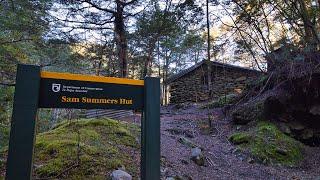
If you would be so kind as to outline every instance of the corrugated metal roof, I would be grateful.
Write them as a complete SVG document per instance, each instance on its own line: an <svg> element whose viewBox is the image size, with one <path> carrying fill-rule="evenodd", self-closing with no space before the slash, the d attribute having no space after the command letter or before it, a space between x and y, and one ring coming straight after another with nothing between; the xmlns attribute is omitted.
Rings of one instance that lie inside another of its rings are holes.
<svg viewBox="0 0 320 180"><path fill-rule="evenodd" d="M193 71L204 64L205 64L206 61L204 60L200 62L191 67L181 71L178 73L171 76L163 83L168 84L169 84L174 81L180 78ZM231 69L235 69L247 71L259 73L263 73L262 72L254 69L238 66L233 65L229 64L219 63L221 62L215 62L211 61L212 65L212 66L223 67Z"/></svg>

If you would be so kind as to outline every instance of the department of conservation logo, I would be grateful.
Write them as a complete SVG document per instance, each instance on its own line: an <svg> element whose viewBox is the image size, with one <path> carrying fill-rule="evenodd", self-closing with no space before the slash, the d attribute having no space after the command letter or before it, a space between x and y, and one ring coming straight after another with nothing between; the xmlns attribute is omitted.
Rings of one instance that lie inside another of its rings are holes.
<svg viewBox="0 0 320 180"><path fill-rule="evenodd" d="M53 83L52 86L52 91L55 92L60 92L61 86L61 84L57 84Z"/></svg>

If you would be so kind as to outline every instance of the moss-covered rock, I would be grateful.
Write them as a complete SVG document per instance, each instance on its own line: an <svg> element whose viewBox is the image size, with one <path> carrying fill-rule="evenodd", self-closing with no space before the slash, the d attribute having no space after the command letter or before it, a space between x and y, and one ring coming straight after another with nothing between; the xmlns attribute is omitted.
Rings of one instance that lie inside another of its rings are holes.
<svg viewBox="0 0 320 180"><path fill-rule="evenodd" d="M35 178L73 179L105 179L107 174L109 174L115 169L119 167L125 166L126 170L135 177L139 176L139 165L132 153L138 152L136 153L139 154L139 143L136 141L139 134L139 130L138 126L107 119L90 119L86 120L79 120L71 122L62 122L52 130L47 132L38 134L36 138L34 167Z"/></svg>
<svg viewBox="0 0 320 180"><path fill-rule="evenodd" d="M277 164L277 163L288 166L294 166L298 164L303 158L302 153L302 144L294 139L288 136L283 133L274 125L270 123L266 122L259 122L257 126L248 133L238 133L231 136L230 140L236 144L241 144L242 150L247 151L252 154L255 159L262 163L269 164L269 163L273 164Z"/></svg>
<svg viewBox="0 0 320 180"><path fill-rule="evenodd" d="M251 135L247 133L237 133L233 134L233 135L229 137L229 141L236 145L248 143L251 141Z"/></svg>
<svg viewBox="0 0 320 180"><path fill-rule="evenodd" d="M269 73L267 80L263 77L256 87L252 87L243 100L235 109L232 115L235 123L244 124L252 121L256 121L256 119L266 119L271 120L279 124L285 123L285 126L281 125L281 130L298 140L310 146L320 146L320 139L318 135L320 132L320 86L320 74L316 71L309 71L310 74L299 73L288 73L277 71L278 72ZM260 114L254 112L258 109L254 109L254 101L260 101L262 105L259 111ZM260 116L262 111L263 118L256 117L255 114ZM290 78L286 76L290 74Z"/></svg>

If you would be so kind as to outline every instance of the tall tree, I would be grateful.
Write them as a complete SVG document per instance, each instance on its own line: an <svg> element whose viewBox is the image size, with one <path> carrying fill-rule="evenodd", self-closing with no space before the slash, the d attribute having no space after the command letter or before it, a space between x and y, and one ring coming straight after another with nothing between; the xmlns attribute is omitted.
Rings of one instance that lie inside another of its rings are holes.
<svg viewBox="0 0 320 180"><path fill-rule="evenodd" d="M165 51L165 49L160 46L170 37L173 41L178 39L181 40L185 37L185 35L188 30L189 26L197 24L200 20L202 16L202 9L193 2L189 0L176 2L173 0L167 0L165 1L151 1L149 6L142 15L138 17L137 22L137 29L135 33L136 40L139 47L143 49L146 53L144 55L146 59L144 67L144 75L148 75L152 74L152 65L154 56L154 52L156 48L158 42L158 54L162 53L159 51ZM160 67L161 60L157 66Z"/></svg>
<svg viewBox="0 0 320 180"><path fill-rule="evenodd" d="M66 10L62 10L58 13L53 13L54 19L59 23L59 27L63 27L67 28L66 32L72 35L72 34L85 31L93 32L93 34L97 34L104 35L111 32L114 32L114 38L116 42L118 59L121 70L119 76L123 77L127 77L128 73L127 58L127 51L128 47L127 42L127 34L125 22L128 18L135 15L134 12L135 7L138 3L138 0L114 0L110 1L98 0L88 0L74 1L69 0L59 2L62 3L66 6L67 12L64 17L61 17L61 13ZM59 9L61 5L56 5L56 8ZM106 39L102 40L101 39L98 41L106 41ZM105 42L99 42L103 44Z"/></svg>
<svg viewBox="0 0 320 180"><path fill-rule="evenodd" d="M210 44L211 46L210 40L211 36L210 38L210 23L209 6L209 0L206 0L206 18L207 24L206 22L207 32L207 59L206 63L207 67L207 83L209 94L211 94L211 89L212 91L211 84L211 56L210 51L211 49Z"/></svg>
<svg viewBox="0 0 320 180"><path fill-rule="evenodd" d="M137 23L136 40L141 48L146 52L145 57L146 58L144 66L144 72L143 76L150 75L152 74L152 65L154 52L156 48L157 42L159 42L161 38L175 34L182 31L181 27L179 25L176 14L175 14L167 9L161 10L157 3L153 3L152 7L154 8L149 11L145 12L138 18Z"/></svg>

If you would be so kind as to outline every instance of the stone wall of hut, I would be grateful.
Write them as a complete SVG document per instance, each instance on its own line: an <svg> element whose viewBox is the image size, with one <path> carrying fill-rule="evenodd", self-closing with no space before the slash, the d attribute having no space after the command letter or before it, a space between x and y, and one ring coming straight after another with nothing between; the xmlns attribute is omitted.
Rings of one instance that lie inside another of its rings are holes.
<svg viewBox="0 0 320 180"><path fill-rule="evenodd" d="M241 93L247 83L257 77L260 73L253 71L244 70L239 68L225 68L213 66L212 69L212 89L211 96L208 91L206 73L206 69L204 65L199 67L193 71L181 77L170 83L169 89L170 95L170 103L173 104L188 102L197 102L206 101L210 99L214 99L222 96L226 94Z"/></svg>

